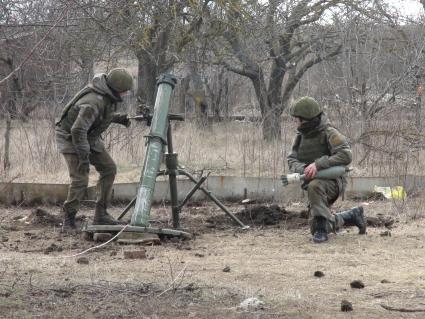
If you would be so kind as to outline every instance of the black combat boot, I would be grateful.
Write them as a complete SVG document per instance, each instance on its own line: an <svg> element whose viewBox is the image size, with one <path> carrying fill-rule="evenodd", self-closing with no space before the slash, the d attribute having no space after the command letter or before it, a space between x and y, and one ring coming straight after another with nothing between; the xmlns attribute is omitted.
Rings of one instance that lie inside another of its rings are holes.
<svg viewBox="0 0 425 319"><path fill-rule="evenodd" d="M328 235L326 227L326 219L323 217L315 217L315 231L313 237L313 241L316 243L322 243L328 241Z"/></svg>
<svg viewBox="0 0 425 319"><path fill-rule="evenodd" d="M62 232L66 233L73 232L74 232L77 230L75 222L76 211L70 211L65 208L63 209L63 213Z"/></svg>
<svg viewBox="0 0 425 319"><path fill-rule="evenodd" d="M93 220L93 225L122 225L123 223L117 220L107 213L106 208L102 205L98 203L96 205L95 212Z"/></svg>
<svg viewBox="0 0 425 319"><path fill-rule="evenodd" d="M358 206L337 214L340 218L341 216L344 222L344 225L351 226L357 226L359 230L359 234L366 234L366 228L367 224L366 220L364 216L364 210L362 206Z"/></svg>

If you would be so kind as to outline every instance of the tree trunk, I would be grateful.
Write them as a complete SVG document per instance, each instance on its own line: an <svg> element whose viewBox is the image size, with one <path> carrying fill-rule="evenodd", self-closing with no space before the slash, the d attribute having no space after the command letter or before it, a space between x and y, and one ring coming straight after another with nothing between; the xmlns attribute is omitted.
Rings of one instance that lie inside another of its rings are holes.
<svg viewBox="0 0 425 319"><path fill-rule="evenodd" d="M5 139L4 161L3 167L5 174L6 176L10 167L10 143L11 123L11 118L9 114L6 114L6 129L4 137Z"/></svg>
<svg viewBox="0 0 425 319"><path fill-rule="evenodd" d="M223 82L224 70L225 69L221 69L217 76L213 76L210 82L205 81L205 86L211 102L211 108L213 117L215 121L220 122L221 120L221 113L224 111L224 107L222 105L223 97L223 93L225 90L226 81Z"/></svg>
<svg viewBox="0 0 425 319"><path fill-rule="evenodd" d="M262 73L261 71L258 77L251 78L260 108L263 120L262 125L263 139L268 141L281 139L281 124L280 117L282 112L281 107L272 104L271 101L269 92L266 87Z"/></svg>
<svg viewBox="0 0 425 319"><path fill-rule="evenodd" d="M7 114L6 118L12 118L14 119L19 117L20 116L17 103L18 98L18 94L22 91L19 84L19 79L17 73L15 73L12 77L10 82L10 86L8 88L8 101L6 105L7 110ZM12 57L8 57L5 61L7 65L10 72L12 72L15 68L14 62Z"/></svg>
<svg viewBox="0 0 425 319"><path fill-rule="evenodd" d="M224 117L226 121L229 119L229 81L228 77L225 78L224 89L224 99L223 103L224 113Z"/></svg>
<svg viewBox="0 0 425 319"><path fill-rule="evenodd" d="M284 65L281 65L274 61L272 66L268 89L268 95L271 105L273 105L275 109L276 108L282 108L282 89L283 79L286 71L285 70Z"/></svg>
<svg viewBox="0 0 425 319"><path fill-rule="evenodd" d="M421 112L422 108L422 96L420 95L419 94L416 98L415 123L417 129L420 130L422 125L421 116L422 116Z"/></svg>
<svg viewBox="0 0 425 319"><path fill-rule="evenodd" d="M421 128L422 122L421 118L422 114L422 102L424 90L424 84L422 81L418 81L420 82L417 85L416 106L415 111L415 124L417 129L420 130Z"/></svg>
<svg viewBox="0 0 425 319"><path fill-rule="evenodd" d="M199 71L199 67L197 62L195 58L190 60L188 65L192 86L191 91L191 95L194 100L196 121L198 125L203 128L208 126L208 108L209 106L206 99L206 94L204 86L201 75ZM196 52L192 49L192 55L196 57Z"/></svg>
<svg viewBox="0 0 425 319"><path fill-rule="evenodd" d="M361 123L362 123L361 132L360 138L361 148L363 155L359 163L360 164L366 163L367 164L369 159L371 155L372 147L371 149L372 144L372 140L370 135L372 127L372 124L370 119L368 115L366 114L362 114L362 118Z"/></svg>
<svg viewBox="0 0 425 319"><path fill-rule="evenodd" d="M153 108L155 101L156 88L157 74L157 69L154 63L145 57L145 56L141 54L137 55L138 59L138 80L137 95L140 99L142 104Z"/></svg>
<svg viewBox="0 0 425 319"><path fill-rule="evenodd" d="M364 154L363 160L367 160L370 154L371 148L371 140L370 136L371 126L370 111L368 107L367 98L366 93L367 95L367 85L366 81L361 82L360 97L360 107L362 118L363 127L362 136L363 136L362 141L362 146Z"/></svg>
<svg viewBox="0 0 425 319"><path fill-rule="evenodd" d="M177 108L179 113L181 113L185 114L188 110L188 92L189 88L190 78L189 76L185 76L181 81L180 83L179 90L179 104Z"/></svg>
<svg viewBox="0 0 425 319"><path fill-rule="evenodd" d="M274 109L269 112L263 115L263 119L262 128L263 138L268 141L275 140L281 140L281 115L280 110L276 109Z"/></svg>
<svg viewBox="0 0 425 319"><path fill-rule="evenodd" d="M223 83L224 69L220 70L216 84L218 91L215 97L212 94L213 105L212 105L214 116L216 120L216 121L220 121L220 115L222 107L221 107L224 88L225 82Z"/></svg>

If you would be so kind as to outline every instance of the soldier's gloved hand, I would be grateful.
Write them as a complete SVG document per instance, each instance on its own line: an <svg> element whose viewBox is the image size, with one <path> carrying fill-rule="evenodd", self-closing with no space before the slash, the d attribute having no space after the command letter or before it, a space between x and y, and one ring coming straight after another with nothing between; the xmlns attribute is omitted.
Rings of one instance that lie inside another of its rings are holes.
<svg viewBox="0 0 425 319"><path fill-rule="evenodd" d="M148 117L146 121L147 126L150 127L151 126L152 118L153 117Z"/></svg>
<svg viewBox="0 0 425 319"><path fill-rule="evenodd" d="M79 156L79 160L78 164L77 169L79 173L85 175L85 174L89 174L90 168L90 164L89 160L88 155L86 156Z"/></svg>
<svg viewBox="0 0 425 319"><path fill-rule="evenodd" d="M130 119L129 119L127 114L117 114L114 119L115 121L113 122L123 125L128 128L131 124L131 123Z"/></svg>

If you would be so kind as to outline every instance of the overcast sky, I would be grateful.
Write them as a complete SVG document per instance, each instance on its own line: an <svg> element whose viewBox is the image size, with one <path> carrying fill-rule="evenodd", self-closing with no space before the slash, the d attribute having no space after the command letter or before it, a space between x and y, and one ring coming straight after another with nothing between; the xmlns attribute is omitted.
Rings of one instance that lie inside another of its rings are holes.
<svg viewBox="0 0 425 319"><path fill-rule="evenodd" d="M400 10L403 15L405 14L409 15L418 16L424 13L424 10L419 0L386 0L386 2L394 6Z"/></svg>

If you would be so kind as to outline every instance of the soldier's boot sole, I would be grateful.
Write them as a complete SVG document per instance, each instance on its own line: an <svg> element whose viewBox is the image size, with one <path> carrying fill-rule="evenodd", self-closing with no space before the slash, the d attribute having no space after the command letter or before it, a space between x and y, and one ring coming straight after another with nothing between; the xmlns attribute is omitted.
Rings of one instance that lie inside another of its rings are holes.
<svg viewBox="0 0 425 319"><path fill-rule="evenodd" d="M362 206L358 206L360 207L355 208L353 212L353 220L354 224L358 227L359 231L359 234L366 234L367 222L364 216L364 210Z"/></svg>
<svg viewBox="0 0 425 319"><path fill-rule="evenodd" d="M328 234L325 232L316 232L313 237L313 242L318 243L323 243L328 241Z"/></svg>

